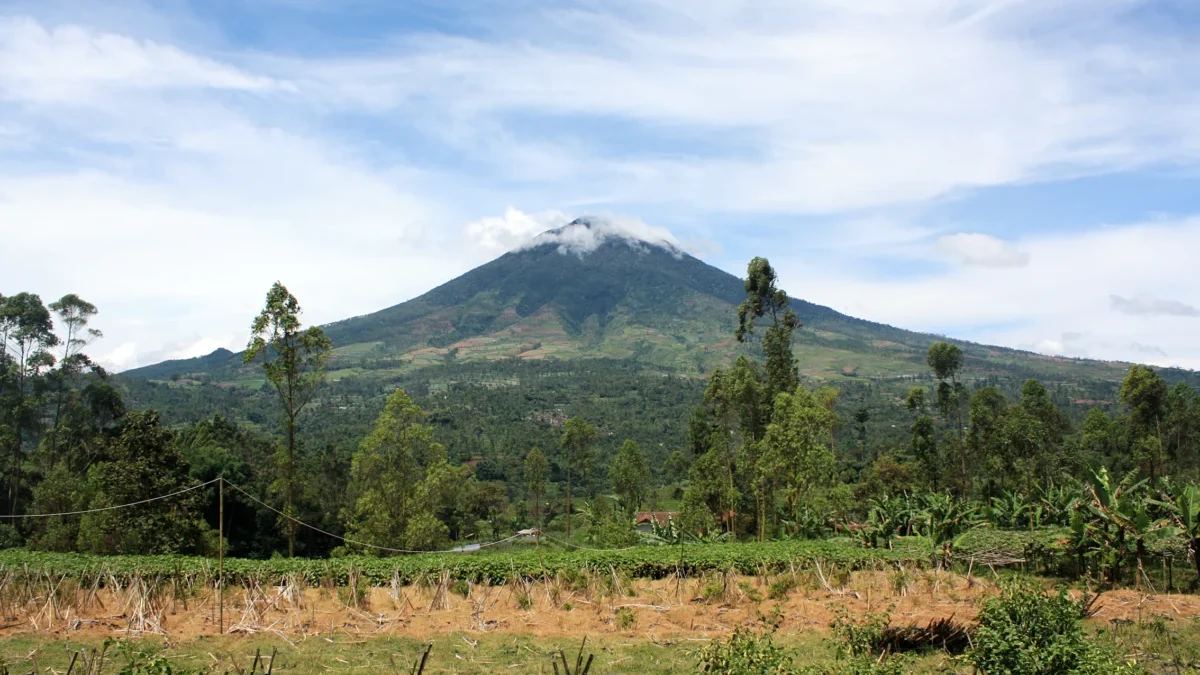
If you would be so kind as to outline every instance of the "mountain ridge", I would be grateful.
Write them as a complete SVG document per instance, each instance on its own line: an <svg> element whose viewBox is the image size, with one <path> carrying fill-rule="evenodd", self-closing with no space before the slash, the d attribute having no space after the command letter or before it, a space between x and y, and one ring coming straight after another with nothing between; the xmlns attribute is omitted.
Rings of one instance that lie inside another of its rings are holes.
<svg viewBox="0 0 1200 675"><path fill-rule="evenodd" d="M732 339L736 307L745 295L743 280L689 255L670 239L648 240L603 220L582 218L537 236L532 241L414 298L377 311L336 321L322 326L336 347L329 371L336 377L357 377L385 371L409 370L453 360L617 358L701 377L755 346L740 345ZM972 369L983 372L1017 371L1049 376L1119 379L1129 364L1047 356L1005 347L983 345L856 318L799 298L791 300L805 326L797 335L796 352L802 373L811 377L903 376L927 372L923 356L930 343L943 339L962 346ZM239 354L221 349L204 356L149 365L121 373L127 377L157 379L202 374L214 379L255 381L261 377L257 368L242 366Z"/></svg>

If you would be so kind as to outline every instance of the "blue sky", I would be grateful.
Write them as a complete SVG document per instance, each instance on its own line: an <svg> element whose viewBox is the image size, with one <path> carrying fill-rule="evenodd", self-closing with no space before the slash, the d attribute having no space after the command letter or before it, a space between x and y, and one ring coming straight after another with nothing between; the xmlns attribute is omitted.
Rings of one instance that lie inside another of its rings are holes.
<svg viewBox="0 0 1200 675"><path fill-rule="evenodd" d="M378 309L417 295L575 215L612 214L635 230L663 232L703 259L738 274L752 255L768 254L792 294L863 318L1046 353L1200 367L1200 272L1200 68L1200 5L1184 0L1012 0L576 1L391 2L356 0L25 2L0 3L0 221L6 253L0 292L79 293L98 305L105 337L92 351L114 369L241 346L268 285L279 278L300 297L310 321L325 322Z"/></svg>

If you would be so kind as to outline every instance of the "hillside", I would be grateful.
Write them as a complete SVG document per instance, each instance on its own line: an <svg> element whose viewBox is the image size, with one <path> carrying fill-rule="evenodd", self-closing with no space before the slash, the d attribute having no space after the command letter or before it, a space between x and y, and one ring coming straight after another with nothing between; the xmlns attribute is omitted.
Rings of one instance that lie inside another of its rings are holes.
<svg viewBox="0 0 1200 675"><path fill-rule="evenodd" d="M605 222L581 219L544 235L527 248L512 251L416 298L379 311L324 326L336 348L330 368L331 380L392 378L421 368L453 362L482 363L504 359L523 361L613 359L685 375L703 376L750 348L732 340L737 305L745 295L741 280L665 243L636 240L610 229ZM797 334L796 351L802 373L814 379L900 376L927 372L923 357L930 342L943 338L849 317L826 307L796 299L793 304L806 326ZM968 369L979 376L990 373L1061 380L1118 380L1126 370L1125 364L1048 357L1010 349L957 342L967 351ZM125 372L126 377L142 379L196 379L253 384L261 382L259 368L241 366L240 355L220 350L199 358L161 363ZM587 247L573 245L579 241L591 242Z"/></svg>

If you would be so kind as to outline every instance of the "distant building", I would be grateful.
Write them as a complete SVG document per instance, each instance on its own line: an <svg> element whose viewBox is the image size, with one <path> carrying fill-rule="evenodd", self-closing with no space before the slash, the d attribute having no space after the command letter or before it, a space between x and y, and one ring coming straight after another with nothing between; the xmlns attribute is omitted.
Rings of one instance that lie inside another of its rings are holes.
<svg viewBox="0 0 1200 675"><path fill-rule="evenodd" d="M639 531L646 532L652 532L654 523L661 527L666 525L669 519L674 519L678 517L678 512L669 512L641 511L636 514L635 525Z"/></svg>

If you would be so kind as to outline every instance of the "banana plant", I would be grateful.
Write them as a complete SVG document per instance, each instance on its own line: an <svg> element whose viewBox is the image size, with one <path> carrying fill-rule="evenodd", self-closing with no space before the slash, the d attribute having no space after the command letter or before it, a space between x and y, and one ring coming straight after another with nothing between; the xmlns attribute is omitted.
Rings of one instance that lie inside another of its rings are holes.
<svg viewBox="0 0 1200 675"><path fill-rule="evenodd" d="M993 497L985 509L983 514L988 521L999 527L1015 529L1023 527L1032 506L1021 493L1013 490L1008 490L1000 497Z"/></svg>
<svg viewBox="0 0 1200 675"><path fill-rule="evenodd" d="M1132 550L1140 571L1147 541L1168 534L1163 521L1154 518L1150 508L1153 504L1147 493L1147 480L1137 480L1136 472L1131 472L1119 481L1114 480L1104 467L1089 475L1087 485L1088 507L1094 518L1093 526L1100 544L1100 552L1107 568L1110 583L1119 581L1122 566Z"/></svg>
<svg viewBox="0 0 1200 675"><path fill-rule="evenodd" d="M911 500L907 495L900 497L887 495L869 501L867 524L868 528L864 528L864 532L869 531L871 540L870 545L874 547L885 546L892 549L892 538L905 535L911 532L914 512Z"/></svg>
<svg viewBox="0 0 1200 675"><path fill-rule="evenodd" d="M923 534L930 538L935 562L938 566L947 565L952 561L954 548L960 543L964 536L980 524L982 520L977 507L947 494L932 493L925 497L925 506L921 514Z"/></svg>
<svg viewBox="0 0 1200 675"><path fill-rule="evenodd" d="M1040 496L1039 503L1042 509L1041 524L1067 526L1071 524L1072 516L1081 500L1080 491L1077 486L1052 486L1043 490Z"/></svg>
<svg viewBox="0 0 1200 675"><path fill-rule="evenodd" d="M1170 484L1166 486L1167 501L1159 503L1168 510L1177 531L1187 538L1189 554L1197 570L1197 577L1190 583L1193 591L1200 582L1200 487L1190 483L1183 484Z"/></svg>

